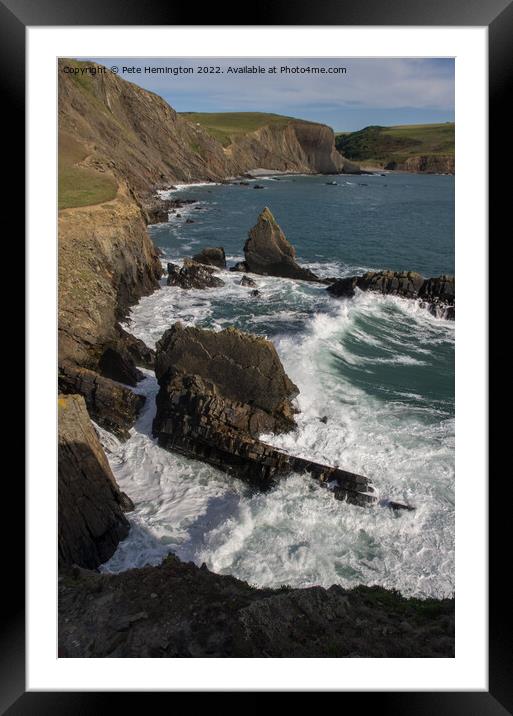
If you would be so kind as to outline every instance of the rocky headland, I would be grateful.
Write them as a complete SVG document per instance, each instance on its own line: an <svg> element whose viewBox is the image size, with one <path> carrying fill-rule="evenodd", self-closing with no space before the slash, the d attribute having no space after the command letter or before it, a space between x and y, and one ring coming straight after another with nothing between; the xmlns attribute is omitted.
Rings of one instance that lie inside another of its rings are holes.
<svg viewBox="0 0 513 716"><path fill-rule="evenodd" d="M360 276L354 276L338 279L326 289L332 295L339 298L353 298L356 290L377 292L383 294L400 296L405 298L416 299L434 315L451 320L455 319L455 277L445 275L427 279L418 273L410 271L396 272L388 271L368 272Z"/></svg>

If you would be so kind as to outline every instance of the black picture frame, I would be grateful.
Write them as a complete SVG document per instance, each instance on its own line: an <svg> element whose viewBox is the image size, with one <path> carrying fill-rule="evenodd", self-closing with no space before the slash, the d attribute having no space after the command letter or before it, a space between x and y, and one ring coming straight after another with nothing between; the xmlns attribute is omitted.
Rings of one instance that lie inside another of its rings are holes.
<svg viewBox="0 0 513 716"><path fill-rule="evenodd" d="M385 3L378 0L322 0L316 4L276 1L250 5L251 25L487 26L489 31L489 123L490 127L489 164L490 234L510 233L506 182L501 179L500 168L507 164L511 149L505 148L503 139L511 130L507 91L513 68L513 0L445 0L389 0ZM9 160L9 209L16 217L16 241L21 249L22 223L25 211L19 187L24 185L25 49L25 31L28 26L133 25L198 25L193 21L199 12L189 4L160 3L156 0L20 0L0 0L0 70L5 123L4 138L9 137L9 144L18 148L16 162ZM509 548L503 530L510 509L499 471L492 470L495 464L491 459L489 487L489 690L462 692L383 692L347 693L343 696L346 709L348 698L366 698L365 706L397 714L437 715L458 714L485 716L513 713L513 664L510 631L507 627L507 616L511 607L510 587L504 588L504 579L508 580ZM112 706L112 698L120 693L26 692L25 675L24 543L22 530L16 526L16 539L11 539L3 553L4 601L0 650L0 713L17 714L99 713ZM214 5L201 8L201 25L248 25L247 7L241 6L240 22L232 9L229 14L230 23L219 22L223 17ZM20 507L24 502L24 482L4 467L8 504ZM491 350L495 346L492 329L498 319L498 307L505 300L506 282L493 285L489 315ZM497 418L489 432L489 455L495 457L504 441ZM476 300L488 300L487 281L480 277ZM22 455L21 433L12 436L16 454ZM11 334L20 334L20 319L12 317ZM135 700L157 695L130 693L131 705L137 707Z"/></svg>

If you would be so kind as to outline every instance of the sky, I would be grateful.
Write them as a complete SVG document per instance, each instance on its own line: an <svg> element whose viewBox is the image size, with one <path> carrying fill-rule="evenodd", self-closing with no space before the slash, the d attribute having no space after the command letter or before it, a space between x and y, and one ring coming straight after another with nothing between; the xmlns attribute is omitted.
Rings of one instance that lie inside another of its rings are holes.
<svg viewBox="0 0 513 716"><path fill-rule="evenodd" d="M218 112L256 111L277 113L327 124L337 131L354 131L370 125L389 125L454 121L454 60L450 58L419 59L411 58L356 58L210 58L95 58L86 58L110 68L117 67L119 76L161 96L177 111ZM264 73L229 73L228 67L264 67ZM214 73L198 73L198 66L219 67L221 71ZM173 72L159 73L145 72L144 68L170 68ZM282 72L281 67L302 68L302 72ZM326 70L345 66L346 73L334 73ZM324 74L304 71L308 67L312 69L324 68ZM176 73L180 68L194 68L194 73ZM141 68L141 73L129 72L128 68ZM277 68L276 74L269 71L273 67Z"/></svg>

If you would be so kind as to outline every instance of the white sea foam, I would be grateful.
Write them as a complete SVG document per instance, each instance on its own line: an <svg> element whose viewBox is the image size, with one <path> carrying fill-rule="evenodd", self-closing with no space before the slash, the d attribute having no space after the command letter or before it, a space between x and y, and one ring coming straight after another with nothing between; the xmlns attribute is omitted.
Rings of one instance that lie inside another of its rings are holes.
<svg viewBox="0 0 513 716"><path fill-rule="evenodd" d="M372 359L354 354L349 338L364 341L385 353L383 360L391 365L409 361L402 332L405 323L424 354L411 359L413 367L421 366L429 352L454 340L454 324L434 317L410 300L360 293L351 301L335 301L319 286L269 277L255 277L262 296L253 299L248 289L239 285L241 274L223 271L224 288L190 292L166 286L133 307L127 328L151 346L175 320L218 329L235 324L263 334L270 331L287 373L300 388L298 430L282 436L263 436L275 446L304 457L339 466L371 477L382 498L404 500L416 506L415 512L396 514L385 507L359 508L342 503L308 477L291 475L266 494L253 493L245 484L204 464L161 450L150 435L157 384L150 371L138 388L147 395L146 406L127 443L119 443L101 431L118 484L134 499L136 510L129 517L133 529L104 569L116 571L149 563L157 564L170 549L185 559L207 564L214 571L231 574L260 586L281 586L381 584L409 595L442 597L454 593L454 419L443 410L439 412L414 391L399 391L391 401L383 401L341 377L336 361L344 360L364 371L372 367ZM366 320L386 330L369 333Z"/></svg>

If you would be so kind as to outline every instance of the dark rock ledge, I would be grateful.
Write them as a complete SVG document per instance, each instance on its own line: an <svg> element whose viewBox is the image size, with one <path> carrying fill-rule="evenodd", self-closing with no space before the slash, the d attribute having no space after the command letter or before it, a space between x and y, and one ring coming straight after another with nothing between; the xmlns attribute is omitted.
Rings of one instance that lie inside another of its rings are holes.
<svg viewBox="0 0 513 716"><path fill-rule="evenodd" d="M115 575L97 574L76 568L60 571L59 584L59 657L151 657L155 658L242 657L319 657L434 658L454 656L454 600L430 600L405 599L395 592L378 587L358 587L349 591L336 585L326 589L318 586L304 589L257 589L233 577L212 573L206 567L182 562L170 554L160 566L134 569Z"/></svg>
<svg viewBox="0 0 513 716"><path fill-rule="evenodd" d="M299 391L286 374L272 342L232 328L218 332L183 326L178 322L165 333L157 345L155 369L160 388L157 398L157 411L152 430L161 447L204 461L262 488L270 487L275 480L292 472L306 473L331 489L336 497L361 506L376 502L374 490L367 478L347 471L292 456L261 441L258 436L263 433L289 431L295 427L293 400Z"/></svg>
<svg viewBox="0 0 513 716"><path fill-rule="evenodd" d="M59 367L58 385L61 394L78 394L84 397L89 415L101 426L123 440L128 439L130 427L134 424L138 414L145 401L145 397L135 393L129 388L86 368L80 368L70 363L62 363Z"/></svg>
<svg viewBox="0 0 513 716"><path fill-rule="evenodd" d="M455 319L455 277L446 275L426 279L417 272L402 272L380 271L378 272L368 272L361 276L353 276L339 279L326 289L331 295L342 298L350 298L354 296L356 288L365 291L371 291L413 299L418 299L433 315L451 320Z"/></svg>

